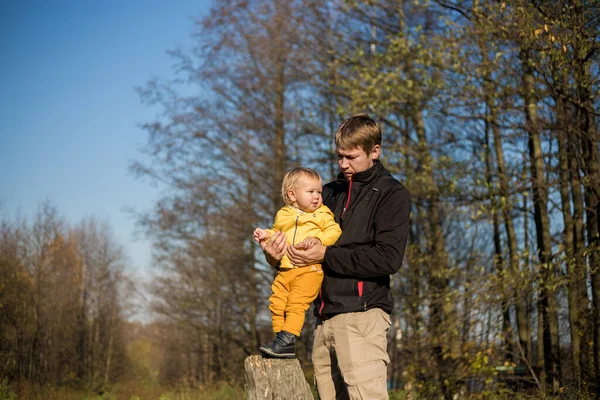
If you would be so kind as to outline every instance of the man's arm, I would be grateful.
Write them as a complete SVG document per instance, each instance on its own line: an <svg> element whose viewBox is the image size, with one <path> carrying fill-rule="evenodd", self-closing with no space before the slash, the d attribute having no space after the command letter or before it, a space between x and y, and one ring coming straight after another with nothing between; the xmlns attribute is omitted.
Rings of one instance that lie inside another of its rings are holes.
<svg viewBox="0 0 600 400"><path fill-rule="evenodd" d="M375 227L375 242L357 246L353 248L346 248L334 245L327 248L324 252L324 259L327 270L339 274L359 278L371 278L393 274L397 272L401 265L408 237L409 229L410 200L408 191L401 186L391 188L380 205L374 221Z"/></svg>

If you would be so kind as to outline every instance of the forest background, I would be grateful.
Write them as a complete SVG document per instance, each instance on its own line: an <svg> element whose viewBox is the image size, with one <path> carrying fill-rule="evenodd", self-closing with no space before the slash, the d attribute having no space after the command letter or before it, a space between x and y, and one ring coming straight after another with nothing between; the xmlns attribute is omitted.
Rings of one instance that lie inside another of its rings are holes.
<svg viewBox="0 0 600 400"><path fill-rule="evenodd" d="M243 360L271 337L267 301L273 274L251 238L255 226L268 226L282 202L279 188L284 172L297 164L316 168L327 181L337 174L332 134L347 114L366 111L379 122L384 133L383 162L410 191L412 200L411 231L403 268L391 279L396 303L389 340L389 389L406 398L451 398L456 394L475 398L510 391L584 398L600 391L600 169L598 115L600 104L599 67L600 3L593 1L314 1L238 0L214 3L210 12L194 24L193 47L171 52L177 77L152 79L138 90L142 103L160 110L155 119L146 123L147 143L130 169L141 178L160 183L165 189L151 210L137 215L139 227L152 241L155 272L146 290L153 320L135 323L128 319L139 286L128 272L126 258L108 226L92 218L70 225L49 202L31 219L1 217L0 227L0 389L8 393L34 393L34 386L102 392L131 381L173 388L212 388L224 384L234 392L242 387ZM297 354L309 377L312 320L309 315Z"/></svg>

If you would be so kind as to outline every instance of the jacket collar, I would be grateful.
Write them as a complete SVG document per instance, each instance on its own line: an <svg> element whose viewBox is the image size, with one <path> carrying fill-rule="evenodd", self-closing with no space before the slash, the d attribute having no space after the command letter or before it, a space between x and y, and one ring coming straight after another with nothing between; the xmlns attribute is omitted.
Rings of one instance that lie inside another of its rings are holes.
<svg viewBox="0 0 600 400"><path fill-rule="evenodd" d="M312 212L306 212L294 207L294 206L290 205L286 205L281 208L281 211L285 213L283 214L286 215L292 216L294 217L298 215L311 214L327 213L328 212L328 208L322 204L319 208Z"/></svg>
<svg viewBox="0 0 600 400"><path fill-rule="evenodd" d="M374 165L370 168L364 171L357 173L352 176L352 180L353 184L360 184L364 185L368 184L373 181L376 177L380 175L384 167L378 159L374 160ZM341 171L338 175L338 180L340 180L348 182L348 180Z"/></svg>

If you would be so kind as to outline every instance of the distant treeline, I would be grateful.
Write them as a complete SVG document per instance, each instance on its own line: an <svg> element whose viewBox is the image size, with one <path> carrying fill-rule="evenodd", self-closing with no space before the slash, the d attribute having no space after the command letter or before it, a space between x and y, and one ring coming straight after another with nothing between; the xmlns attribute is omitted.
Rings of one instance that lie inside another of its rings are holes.
<svg viewBox="0 0 600 400"><path fill-rule="evenodd" d="M62 386L84 392L100 392L111 389L114 383L124 382L161 388L160 384L178 384L182 382L172 378L170 357L171 324L158 321L145 323L128 320L139 311L147 317L149 312L142 309L143 282L134 282L125 251L116 240L108 224L93 218L87 218L72 226L60 214L59 210L49 202L43 202L32 219L0 217L0 398L5 388L4 384L9 383L17 394L36 387Z"/></svg>
<svg viewBox="0 0 600 400"><path fill-rule="evenodd" d="M126 296L131 287L124 272L125 260L121 247L114 239L107 225L92 219L85 220L73 227L69 226L52 205L44 203L31 221L0 219L0 376L15 380L27 380L41 384L68 384L92 388L104 386L122 376L126 363L122 329L125 318Z"/></svg>

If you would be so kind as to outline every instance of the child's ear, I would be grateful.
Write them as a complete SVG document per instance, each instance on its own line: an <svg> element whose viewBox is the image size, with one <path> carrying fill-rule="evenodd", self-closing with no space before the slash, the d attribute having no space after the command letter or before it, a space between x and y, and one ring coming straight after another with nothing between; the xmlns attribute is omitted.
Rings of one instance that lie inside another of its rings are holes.
<svg viewBox="0 0 600 400"><path fill-rule="evenodd" d="M287 195L291 202L296 202L296 197L294 191L290 189L289 191L288 189Z"/></svg>

